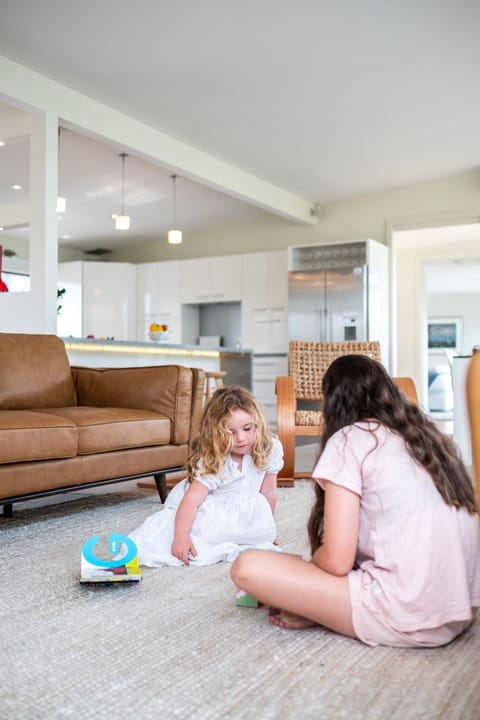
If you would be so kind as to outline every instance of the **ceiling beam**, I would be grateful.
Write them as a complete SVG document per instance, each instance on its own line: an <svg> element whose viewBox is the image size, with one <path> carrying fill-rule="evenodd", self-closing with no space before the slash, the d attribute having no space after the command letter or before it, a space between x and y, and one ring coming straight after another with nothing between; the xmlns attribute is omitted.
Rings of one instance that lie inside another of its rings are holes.
<svg viewBox="0 0 480 720"><path fill-rule="evenodd" d="M98 139L109 141L130 152L202 184L296 222L314 226L318 219L313 202L290 193L234 166L111 108L4 57L0 55L0 92L34 109L56 114L60 118L62 124Z"/></svg>

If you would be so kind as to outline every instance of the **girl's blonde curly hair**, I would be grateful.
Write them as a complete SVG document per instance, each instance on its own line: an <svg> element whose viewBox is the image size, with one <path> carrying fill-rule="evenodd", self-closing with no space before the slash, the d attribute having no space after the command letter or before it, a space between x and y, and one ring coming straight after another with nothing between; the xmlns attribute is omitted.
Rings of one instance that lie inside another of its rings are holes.
<svg viewBox="0 0 480 720"><path fill-rule="evenodd" d="M241 410L250 415L256 427L256 435L254 445L252 449L252 456L255 466L259 469L266 469L273 444L272 435L264 416L263 410L254 396L247 390L240 386L228 386L216 390L212 397L204 409L201 421L199 434L194 443L186 464L188 479L191 482L199 472L199 462L202 461L201 472L202 476L218 474L224 464L232 444L232 436L227 428L227 424L231 417L232 411Z"/></svg>

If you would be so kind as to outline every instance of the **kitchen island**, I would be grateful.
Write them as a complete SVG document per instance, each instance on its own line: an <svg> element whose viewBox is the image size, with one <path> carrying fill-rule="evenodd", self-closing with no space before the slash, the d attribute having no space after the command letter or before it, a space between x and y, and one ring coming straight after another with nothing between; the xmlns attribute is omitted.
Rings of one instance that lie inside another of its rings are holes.
<svg viewBox="0 0 480 720"><path fill-rule="evenodd" d="M94 367L122 367L145 366L173 364L204 369L206 371L226 371L224 383L230 385L237 384L252 390L252 374L253 350L241 348L241 349L218 346L171 344L167 342L137 342L99 339L64 337L63 339L71 365Z"/></svg>

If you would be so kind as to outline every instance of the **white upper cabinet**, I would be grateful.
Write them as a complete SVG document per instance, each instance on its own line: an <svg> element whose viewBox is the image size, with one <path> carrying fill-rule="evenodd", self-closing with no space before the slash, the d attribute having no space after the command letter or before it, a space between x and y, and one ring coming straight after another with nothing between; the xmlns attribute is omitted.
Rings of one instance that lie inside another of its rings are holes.
<svg viewBox="0 0 480 720"><path fill-rule="evenodd" d="M57 334L61 337L69 337L80 338L84 336L83 327L83 261L72 261L68 262L59 263L58 268L58 288L66 291L59 303L60 307L57 311Z"/></svg>
<svg viewBox="0 0 480 720"><path fill-rule="evenodd" d="M210 258L201 258L197 259L191 259L183 260L181 266L181 297L182 303L201 303L209 301L210 289Z"/></svg>
<svg viewBox="0 0 480 720"><path fill-rule="evenodd" d="M177 344L181 342L181 319L180 274L180 261L169 261L139 264L136 271L137 337L137 341L149 341L149 325L154 322L167 325L170 334L169 342Z"/></svg>
<svg viewBox="0 0 480 720"><path fill-rule="evenodd" d="M288 296L288 256L286 250L274 251L242 255L243 273L242 306L242 343L244 347L252 348L256 354L261 353L286 353L288 349L288 325L287 318Z"/></svg>
<svg viewBox="0 0 480 720"><path fill-rule="evenodd" d="M145 318L150 318L155 314L157 306L157 265L160 263L145 263L136 266L136 310L137 322L143 322Z"/></svg>
<svg viewBox="0 0 480 720"><path fill-rule="evenodd" d="M83 324L84 336L92 335L97 338L105 337L112 337L116 340L135 340L135 317L136 313L135 286L136 282L135 273L135 265L127 263L103 262L84 262L83 267Z"/></svg>
<svg viewBox="0 0 480 720"><path fill-rule="evenodd" d="M92 334L95 338L113 338L117 340L135 340L135 323L136 309L135 284L136 280L135 265L126 263L104 262L90 262L77 261L68 263L60 263L58 267L58 285L66 288L66 292L61 302L62 306L57 322L57 333L63 336L84 337Z"/></svg>
<svg viewBox="0 0 480 720"><path fill-rule="evenodd" d="M181 262L181 297L182 303L191 304L238 301L242 300L242 256L237 255L220 257L188 259Z"/></svg>

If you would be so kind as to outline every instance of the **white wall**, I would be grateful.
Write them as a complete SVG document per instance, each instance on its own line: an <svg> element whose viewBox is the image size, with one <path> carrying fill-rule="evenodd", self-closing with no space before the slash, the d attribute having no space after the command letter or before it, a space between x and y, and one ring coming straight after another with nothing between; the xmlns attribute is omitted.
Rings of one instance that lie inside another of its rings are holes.
<svg viewBox="0 0 480 720"><path fill-rule="evenodd" d="M57 187L57 141L58 134L57 117L49 112L33 112L31 116L30 135L30 198L27 204L15 208L17 220L10 224L12 207L0 207L0 225L6 225L20 223L28 224L30 229L29 253L31 284L30 293L0 293L0 330L8 331L56 333L57 266L58 250L56 205Z"/></svg>

